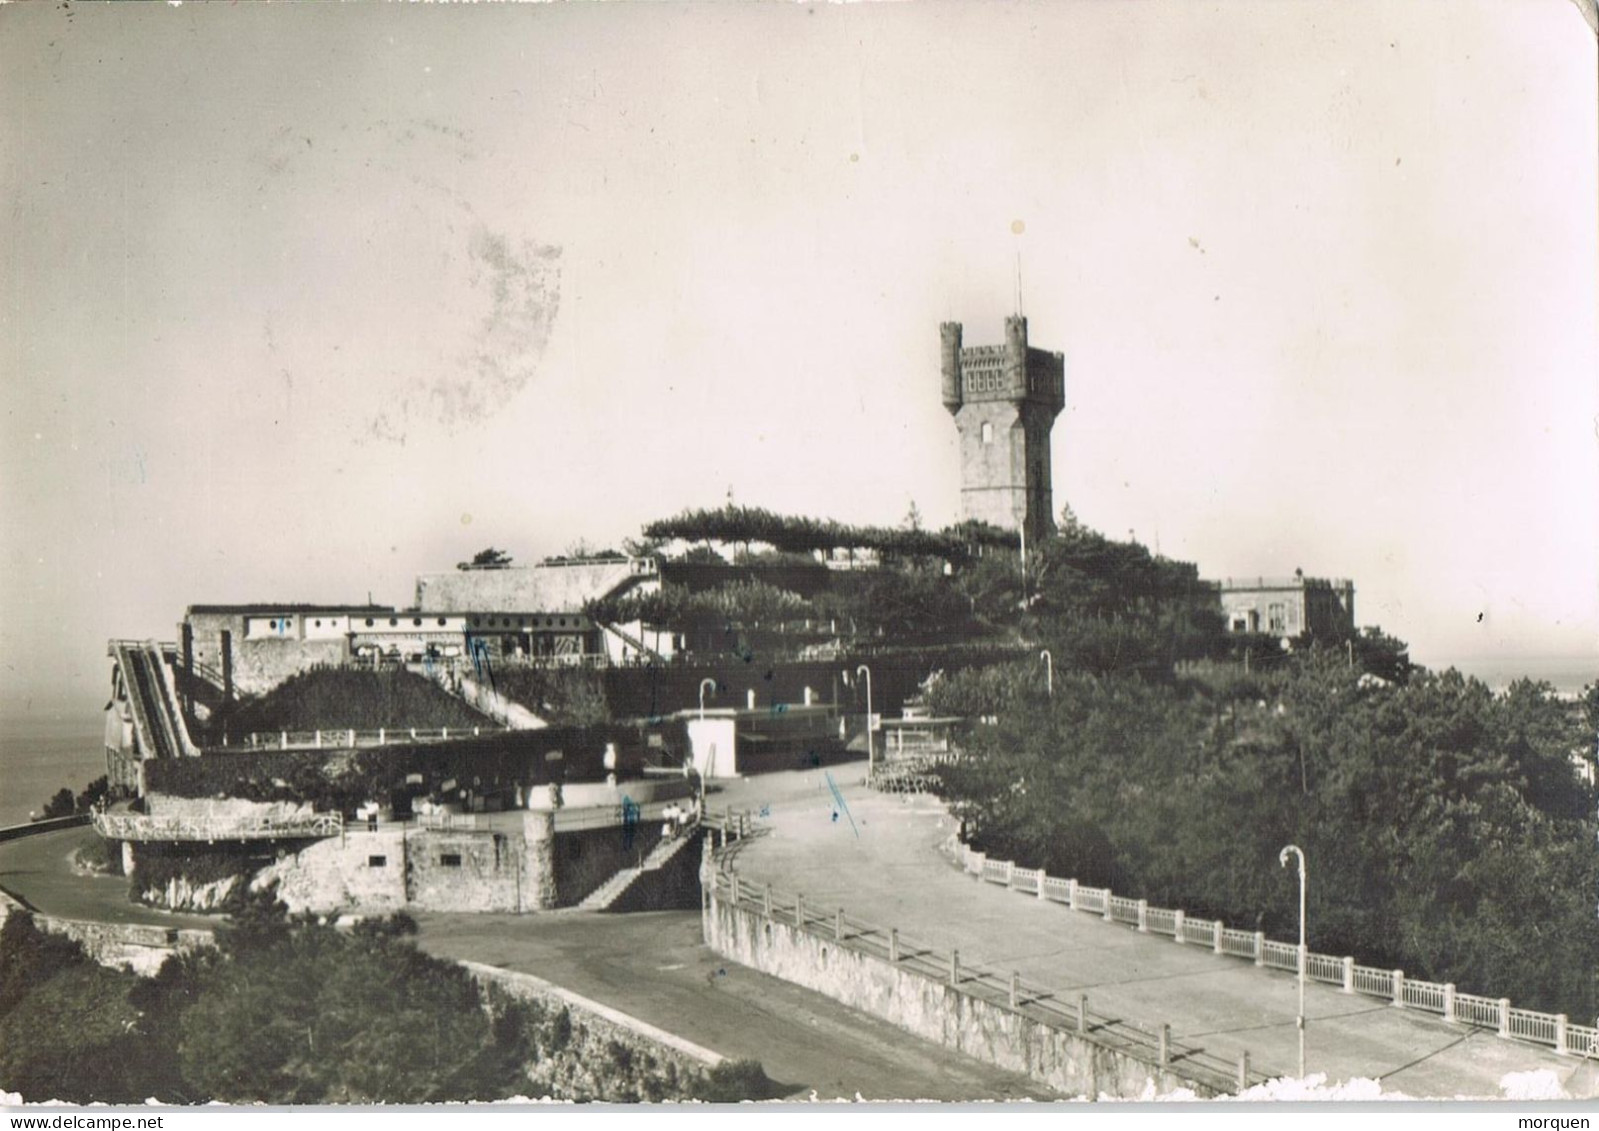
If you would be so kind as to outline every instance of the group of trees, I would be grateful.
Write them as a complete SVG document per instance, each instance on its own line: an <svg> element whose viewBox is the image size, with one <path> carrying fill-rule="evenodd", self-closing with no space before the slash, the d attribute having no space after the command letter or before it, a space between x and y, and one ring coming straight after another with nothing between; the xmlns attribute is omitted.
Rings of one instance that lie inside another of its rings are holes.
<svg viewBox="0 0 1599 1131"><path fill-rule="evenodd" d="M798 553L829 552L840 549L860 549L898 557L934 557L950 561L965 561L983 547L1016 547L1017 535L985 524L968 522L937 532L920 529L919 519L899 528L842 524L834 520L780 515L765 509L728 504L718 509L690 509L676 516L651 522L643 530L645 538L657 541L716 542L733 545L765 544L780 552Z"/></svg>
<svg viewBox="0 0 1599 1131"><path fill-rule="evenodd" d="M130 1104L152 1097L176 1103L422 1103L503 1099L530 1093L577 1101L764 1098L765 1078L758 1065L738 1061L717 1072L681 1072L671 1063L603 1039L564 1009L484 992L462 966L421 953L410 938L417 926L404 914L343 929L307 916L292 916L267 893L248 900L212 949L170 958L152 979L96 965L75 942L39 930L26 912L10 914L0 932L0 1081L25 1099Z"/></svg>
<svg viewBox="0 0 1599 1131"><path fill-rule="evenodd" d="M86 788L75 795L70 788L64 787L57 791L44 805L39 814L39 819L51 819L91 812L98 803L107 798L109 791L108 778L103 775L90 782Z"/></svg>
<svg viewBox="0 0 1599 1131"><path fill-rule="evenodd" d="M943 789L979 848L1080 881L1288 938L1295 930L1297 886L1276 862L1280 847L1297 842L1309 855L1312 948L1543 1009L1587 1017L1595 1014L1599 934L1594 928L1594 893L1599 890L1594 788L1572 764L1599 728L1599 688L1591 689L1582 711L1556 698L1548 687L1522 681L1501 696L1457 673L1417 673L1406 683L1372 685L1341 648L1300 650L1266 673L1218 670L1216 679L1152 679L1138 673L1057 672L1051 697L1038 664L958 673L934 688L935 711L999 717L998 725L973 728L964 760L943 770Z"/></svg>

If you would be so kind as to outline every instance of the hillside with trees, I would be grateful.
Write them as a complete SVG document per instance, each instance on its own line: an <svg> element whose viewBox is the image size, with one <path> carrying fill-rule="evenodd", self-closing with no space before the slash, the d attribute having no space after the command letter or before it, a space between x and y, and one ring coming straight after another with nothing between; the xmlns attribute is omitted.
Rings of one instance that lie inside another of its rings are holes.
<svg viewBox="0 0 1599 1131"><path fill-rule="evenodd" d="M935 712L998 716L997 725L972 727L961 762L943 769L941 788L976 848L1082 882L1288 939L1297 929L1297 885L1276 859L1283 844L1300 844L1310 860L1309 919L1312 948L1493 996L1510 996L1521 1006L1590 1017L1598 1006L1599 938L1593 904L1599 885L1595 788L1575 771L1573 754L1593 759L1591 736L1599 730L1599 688L1591 688L1581 709L1556 698L1549 687L1522 681L1500 696L1457 673L1416 673L1405 684L1373 682L1341 649L1297 651L1263 674L1215 667L1181 679L1139 665L1115 670L1091 666L1057 672L1051 697L1037 663L969 671L942 680L932 692ZM1132 633L1136 654L1148 656L1147 637Z"/></svg>
<svg viewBox="0 0 1599 1131"><path fill-rule="evenodd" d="M105 968L89 959L78 944L39 930L26 912L12 912L0 930L0 1084L31 1102L59 1099L76 1103L141 1104L151 1097L170 1103L303 1104L432 1103L548 1096L572 1102L654 1102L693 1099L721 1102L768 1098L770 1085L757 1063L733 1060L713 1069L687 1071L648 1052L623 1046L570 1011L482 989L462 966L421 953L411 940L417 925L404 914L343 928L305 916L291 916L267 894L247 901L219 937L217 949L169 959L153 979Z"/></svg>

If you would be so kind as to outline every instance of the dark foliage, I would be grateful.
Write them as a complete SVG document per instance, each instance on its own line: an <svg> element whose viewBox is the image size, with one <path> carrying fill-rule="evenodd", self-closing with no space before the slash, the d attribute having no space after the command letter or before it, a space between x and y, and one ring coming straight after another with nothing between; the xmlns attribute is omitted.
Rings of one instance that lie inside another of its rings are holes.
<svg viewBox="0 0 1599 1131"><path fill-rule="evenodd" d="M233 742L250 733L350 729L367 730L414 727L420 729L490 727L495 723L423 676L401 669L371 671L341 668L314 668L297 674L264 695L241 700L228 711L227 728Z"/></svg>
<svg viewBox="0 0 1599 1131"><path fill-rule="evenodd" d="M1542 686L1524 681L1500 696L1454 672L1412 675L1407 684L1371 685L1342 648L1296 652L1267 674L1174 682L1056 672L1054 698L1046 698L1033 665L952 676L934 689L934 709L999 714L999 725L972 727L966 760L944 772L944 789L980 847L1005 858L1247 928L1262 927L1287 938L1296 928L1296 885L1276 861L1280 846L1297 842L1309 855L1312 948L1515 1001L1529 1008L1593 1015L1599 935L1594 929L1593 894L1599 888L1594 789L1574 772L1572 752L1593 749L1594 724ZM1588 712L1599 713L1599 693L1590 691Z"/></svg>

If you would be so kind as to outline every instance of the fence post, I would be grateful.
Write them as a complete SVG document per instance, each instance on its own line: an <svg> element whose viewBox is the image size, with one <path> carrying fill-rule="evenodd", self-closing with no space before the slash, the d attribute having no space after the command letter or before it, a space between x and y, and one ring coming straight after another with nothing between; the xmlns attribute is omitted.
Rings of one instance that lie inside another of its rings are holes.
<svg viewBox="0 0 1599 1131"><path fill-rule="evenodd" d="M1510 1010L1511 1006L1509 998L1501 998L1498 1003L1499 1009L1499 1021L1498 1036L1507 1039L1511 1037L1510 1024Z"/></svg>
<svg viewBox="0 0 1599 1131"><path fill-rule="evenodd" d="M349 746L353 749L356 747L356 732L354 728L349 728L348 737Z"/></svg>
<svg viewBox="0 0 1599 1131"><path fill-rule="evenodd" d="M1404 1008L1403 988L1404 984L1404 974L1403 970L1395 969L1393 973L1393 1006L1400 1008Z"/></svg>
<svg viewBox="0 0 1599 1131"><path fill-rule="evenodd" d="M1015 866L1014 861L1006 861L1004 865L1005 870L1004 881L1007 887L1010 887L1013 881L1013 877Z"/></svg>
<svg viewBox="0 0 1599 1131"><path fill-rule="evenodd" d="M949 972L949 984L953 987L958 985L959 981L959 957L958 950L952 950L950 955Z"/></svg>
<svg viewBox="0 0 1599 1131"><path fill-rule="evenodd" d="M386 742L386 728L380 726L379 731L379 744L381 745Z"/></svg>
<svg viewBox="0 0 1599 1131"><path fill-rule="evenodd" d="M842 942L845 936L844 915L844 910L841 908L836 911L835 922L835 940Z"/></svg>
<svg viewBox="0 0 1599 1131"><path fill-rule="evenodd" d="M889 959L891 963L897 963L899 960L899 949L898 930L891 928L889 932Z"/></svg>
<svg viewBox="0 0 1599 1131"><path fill-rule="evenodd" d="M1148 909L1148 902L1144 899L1137 900L1137 930L1142 933L1147 933L1148 929L1147 915Z"/></svg>
<svg viewBox="0 0 1599 1131"><path fill-rule="evenodd" d="M322 745L322 733L320 729L314 731L314 744L315 748L320 749Z"/></svg>
<svg viewBox="0 0 1599 1131"><path fill-rule="evenodd" d="M1342 968L1343 992L1351 994L1355 992L1354 975L1354 959L1350 956L1345 956L1342 960Z"/></svg>
<svg viewBox="0 0 1599 1131"><path fill-rule="evenodd" d="M981 882L983 881L983 873L986 866L986 853L979 852L974 854L975 866L973 872L974 876Z"/></svg>
<svg viewBox="0 0 1599 1131"><path fill-rule="evenodd" d="M1078 910L1078 899L1077 890L1078 884L1075 878L1069 878L1067 882L1068 886L1068 905L1074 911Z"/></svg>
<svg viewBox="0 0 1599 1131"><path fill-rule="evenodd" d="M1443 1017L1446 1022L1452 1022L1456 1020L1455 1003L1456 986L1448 982L1444 985L1443 1004Z"/></svg>
<svg viewBox="0 0 1599 1131"><path fill-rule="evenodd" d="M1079 1034L1086 1034L1086 995L1079 993L1077 997L1076 1008L1076 1032Z"/></svg>
<svg viewBox="0 0 1599 1131"><path fill-rule="evenodd" d="M1046 898L1045 893L1045 884L1047 877L1046 869L1040 868L1037 875L1037 887L1036 894L1038 899L1042 900Z"/></svg>
<svg viewBox="0 0 1599 1131"><path fill-rule="evenodd" d="M1108 886L1105 890L1104 901L1103 920L1107 922L1113 922L1112 904L1113 892Z"/></svg>
<svg viewBox="0 0 1599 1131"><path fill-rule="evenodd" d="M1213 934L1213 950L1215 954L1223 954L1223 947L1222 943L1223 939L1224 925L1223 921L1218 919L1214 921Z"/></svg>
<svg viewBox="0 0 1599 1131"><path fill-rule="evenodd" d="M441 730L441 739L448 739L448 728L444 726Z"/></svg>
<svg viewBox="0 0 1599 1131"><path fill-rule="evenodd" d="M1249 1063L1249 1055L1246 1049L1240 1056L1238 1067L1238 1089L1240 1094L1248 1089Z"/></svg>
<svg viewBox="0 0 1599 1131"><path fill-rule="evenodd" d="M1020 976L1019 972L1013 972L1010 980L1009 995L1009 1001L1010 1007L1013 1011L1019 1007L1020 989Z"/></svg>
<svg viewBox="0 0 1599 1131"><path fill-rule="evenodd" d="M1158 1053L1158 1062L1163 1068L1169 1064L1170 1043L1170 1024L1164 1023L1160 1026Z"/></svg>
<svg viewBox="0 0 1599 1131"><path fill-rule="evenodd" d="M410 735L411 739L415 740L416 736L416 731L414 727L410 729Z"/></svg>
<svg viewBox="0 0 1599 1131"><path fill-rule="evenodd" d="M1254 961L1256 966L1264 966L1264 945L1265 939L1263 931L1256 931L1254 934Z"/></svg>
<svg viewBox="0 0 1599 1131"><path fill-rule="evenodd" d="M1568 1055L1567 1048L1568 1014L1561 1013L1555 1016L1555 1053L1562 1056Z"/></svg>
<svg viewBox="0 0 1599 1131"><path fill-rule="evenodd" d="M1174 940L1177 944L1181 945L1185 943L1183 935L1184 930L1185 914L1183 910L1179 909L1174 912Z"/></svg>
<svg viewBox="0 0 1599 1131"><path fill-rule="evenodd" d="M287 749L287 732L283 730L280 734L280 749Z"/></svg>
<svg viewBox="0 0 1599 1131"><path fill-rule="evenodd" d="M474 725L473 730L473 734L475 737L480 735L480 727Z"/></svg>

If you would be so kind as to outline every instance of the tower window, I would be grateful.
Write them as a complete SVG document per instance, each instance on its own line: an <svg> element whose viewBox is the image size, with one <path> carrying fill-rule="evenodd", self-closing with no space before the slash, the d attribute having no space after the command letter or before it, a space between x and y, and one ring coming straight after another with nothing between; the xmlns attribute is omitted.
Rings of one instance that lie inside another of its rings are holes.
<svg viewBox="0 0 1599 1131"><path fill-rule="evenodd" d="M993 427L992 422L984 421L981 426L981 442L984 444L992 444L993 440Z"/></svg>

